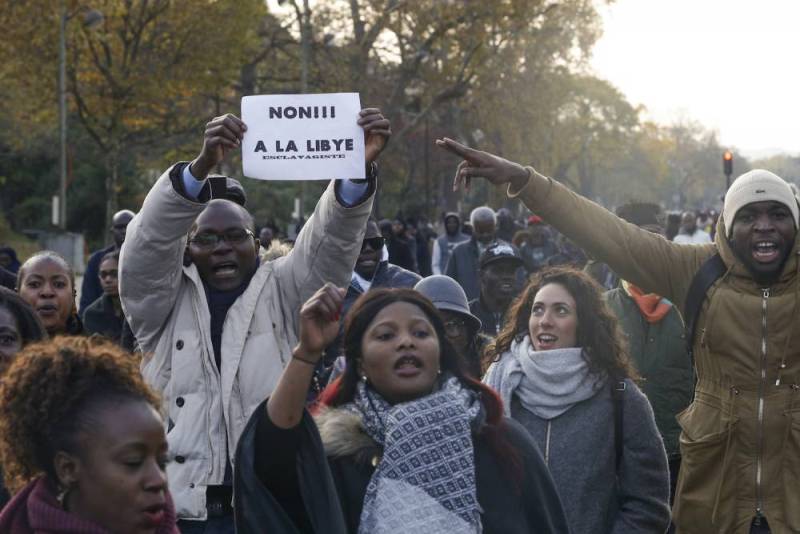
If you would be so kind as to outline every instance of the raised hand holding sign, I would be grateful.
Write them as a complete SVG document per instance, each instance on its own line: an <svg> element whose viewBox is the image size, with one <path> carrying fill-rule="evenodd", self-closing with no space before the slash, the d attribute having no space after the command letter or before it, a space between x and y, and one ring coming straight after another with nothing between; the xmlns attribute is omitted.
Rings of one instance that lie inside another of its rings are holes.
<svg viewBox="0 0 800 534"><path fill-rule="evenodd" d="M204 179L212 169L222 161L229 150L239 147L247 127L241 119L230 113L222 116L216 117L206 124L203 146L201 152L191 165L191 173L199 180Z"/></svg>

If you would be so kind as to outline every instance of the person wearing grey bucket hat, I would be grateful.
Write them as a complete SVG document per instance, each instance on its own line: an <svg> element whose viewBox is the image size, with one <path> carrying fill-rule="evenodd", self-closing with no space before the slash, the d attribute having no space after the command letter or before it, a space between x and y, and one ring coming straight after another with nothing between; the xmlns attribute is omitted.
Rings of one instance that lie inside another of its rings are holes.
<svg viewBox="0 0 800 534"><path fill-rule="evenodd" d="M479 334L481 327L481 321L470 312L466 295L462 287L453 279L444 275L434 275L423 279L415 285L414 289L428 298L439 311L443 317L446 337L457 351L464 358L467 370L473 377L480 378L481 374L481 354L487 340Z"/></svg>
<svg viewBox="0 0 800 534"><path fill-rule="evenodd" d="M455 180L456 187L474 178L485 178L495 185L508 184L508 193L599 260L605 262L625 280L671 301L684 315L693 314L686 334L696 373L694 400L677 418L682 431L679 440L683 459L676 488L673 522L680 534L723 533L800 532L800 428L797 414L800 379L800 243L797 238L798 205L789 185L778 176L760 169L739 176L728 193L713 244L677 245L624 221L603 208L535 170L486 152L472 149L446 138L436 144L461 157Z"/></svg>

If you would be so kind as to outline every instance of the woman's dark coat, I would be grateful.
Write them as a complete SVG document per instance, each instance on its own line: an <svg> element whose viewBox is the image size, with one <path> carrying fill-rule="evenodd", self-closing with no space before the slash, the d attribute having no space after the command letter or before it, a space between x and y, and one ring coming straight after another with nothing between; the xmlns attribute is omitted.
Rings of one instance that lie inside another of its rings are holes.
<svg viewBox="0 0 800 534"><path fill-rule="evenodd" d="M307 412L297 428L285 430L274 427L267 414L263 403L251 418L239 442L237 453L234 485L237 533L273 532L290 533L323 532L334 534L357 533L366 487L374 471L373 458L380 455L380 449L363 431L359 416L342 409L330 409L317 417L317 425ZM518 485L508 475L508 466L501 466L487 440L477 434L474 439L477 494L482 510L483 533L565 533L569 532L557 491L540 454L524 429L508 418L504 423L508 442L516 450L520 460Z"/></svg>

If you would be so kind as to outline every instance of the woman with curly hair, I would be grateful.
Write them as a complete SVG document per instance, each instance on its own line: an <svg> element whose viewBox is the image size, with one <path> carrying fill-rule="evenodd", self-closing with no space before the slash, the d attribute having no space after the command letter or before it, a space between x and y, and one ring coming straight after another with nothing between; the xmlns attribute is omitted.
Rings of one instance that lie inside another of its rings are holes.
<svg viewBox="0 0 800 534"><path fill-rule="evenodd" d="M572 532L587 534L630 532L663 533L669 525L669 478L665 451L648 401L635 384L635 372L628 361L621 333L613 316L604 303L600 286L587 274L571 268L557 267L539 271L509 309L503 329L487 350L487 356L493 360L483 381L498 391L504 402L506 414L522 424L538 444L558 488Z"/></svg>
<svg viewBox="0 0 800 534"><path fill-rule="evenodd" d="M147 534L177 533L175 514L167 489L166 474L167 444L157 398L143 382L137 366L128 355L108 342L73 337L61 338L27 347L12 364L0 384L0 457L9 487L19 491L0 514L0 532L14 534L42 533Z"/></svg>
<svg viewBox="0 0 800 534"><path fill-rule="evenodd" d="M58 335L79 335L83 333L83 327L77 314L75 282L74 272L66 260L54 251L42 251L30 257L19 269L16 289L25 301L32 306L51 337Z"/></svg>
<svg viewBox="0 0 800 534"><path fill-rule="evenodd" d="M502 405L492 390L466 375L459 365L462 359L447 340L442 319L430 301L412 289L377 289L360 296L346 317L344 337L346 371L321 394L315 421L304 411L307 389L323 350L338 333L338 317L345 291L328 284L307 300L300 313L300 340L271 397L257 408L238 445L234 485L237 532L325 533L367 533L422 532L434 534L489 533L563 533L569 531L553 484L540 455L523 429L502 417Z"/></svg>

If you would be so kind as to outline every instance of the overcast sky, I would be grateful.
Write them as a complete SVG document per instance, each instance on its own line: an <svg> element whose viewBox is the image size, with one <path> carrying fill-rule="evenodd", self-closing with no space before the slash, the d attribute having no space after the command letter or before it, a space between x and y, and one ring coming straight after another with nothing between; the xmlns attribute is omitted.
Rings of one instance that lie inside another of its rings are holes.
<svg viewBox="0 0 800 534"><path fill-rule="evenodd" d="M643 104L648 110L647 117L662 123L669 123L680 117L692 118L717 131L722 143L740 149L749 157L780 151L800 154L800 0L618 0L609 7L601 8L604 21L604 34L594 49L592 65L596 74L617 86L633 104Z"/></svg>

